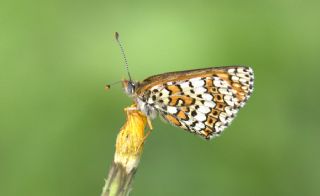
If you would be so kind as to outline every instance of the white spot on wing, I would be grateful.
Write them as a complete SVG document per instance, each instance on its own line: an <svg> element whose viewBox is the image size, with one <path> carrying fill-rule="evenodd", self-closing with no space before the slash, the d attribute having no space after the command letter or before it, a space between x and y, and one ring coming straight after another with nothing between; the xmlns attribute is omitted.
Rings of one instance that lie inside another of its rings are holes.
<svg viewBox="0 0 320 196"><path fill-rule="evenodd" d="M204 106L206 106L210 108L214 108L216 104L214 103L216 102L210 101L205 101L204 104Z"/></svg>
<svg viewBox="0 0 320 196"><path fill-rule="evenodd" d="M147 102L148 104L152 104L153 102L152 98L149 98Z"/></svg>
<svg viewBox="0 0 320 196"><path fill-rule="evenodd" d="M204 87L199 87L194 89L196 95L197 94L201 94L207 91L206 90Z"/></svg>
<svg viewBox="0 0 320 196"><path fill-rule="evenodd" d="M224 124L228 123L227 122L226 118L227 116L227 114L223 112L221 112L219 116L220 121Z"/></svg>
<svg viewBox="0 0 320 196"><path fill-rule="evenodd" d="M235 71L235 69L233 68L229 69L228 72L229 74L233 74Z"/></svg>
<svg viewBox="0 0 320 196"><path fill-rule="evenodd" d="M196 130L196 131L200 131L202 129L200 127L196 126L192 128Z"/></svg>
<svg viewBox="0 0 320 196"><path fill-rule="evenodd" d="M192 82L192 86L196 88L196 87L200 87L204 86L205 82L202 80L200 79L202 78L198 78L195 80L191 80L193 79L189 80Z"/></svg>
<svg viewBox="0 0 320 196"><path fill-rule="evenodd" d="M205 121L206 120L206 116L202 113L197 113L197 114L194 118L198 121Z"/></svg>
<svg viewBox="0 0 320 196"><path fill-rule="evenodd" d="M210 112L210 109L208 107L204 106L201 105L201 107L200 105L197 111L202 112L200 113L206 114Z"/></svg>
<svg viewBox="0 0 320 196"><path fill-rule="evenodd" d="M199 128L200 129L204 129L205 127L205 125L203 123L199 122L195 125L195 126Z"/></svg>
<svg viewBox="0 0 320 196"><path fill-rule="evenodd" d="M161 96L168 96L169 95L169 91L164 88L164 90L163 88L161 92L163 95Z"/></svg>
<svg viewBox="0 0 320 196"><path fill-rule="evenodd" d="M237 67L237 72L240 73L244 73L244 68L243 67L239 67L238 69Z"/></svg>
<svg viewBox="0 0 320 196"><path fill-rule="evenodd" d="M226 88L220 88L218 89L221 94L229 95L233 95L231 94L233 93Z"/></svg>
<svg viewBox="0 0 320 196"><path fill-rule="evenodd" d="M241 78L245 78L248 79L250 77L246 76L249 74L239 73L236 75Z"/></svg>
<svg viewBox="0 0 320 196"><path fill-rule="evenodd" d="M233 76L232 75L231 80L236 81L240 80L239 79L239 77L235 76Z"/></svg>
<svg viewBox="0 0 320 196"><path fill-rule="evenodd" d="M229 105L233 107L235 103L232 96L226 95L224 97L225 102Z"/></svg>
<svg viewBox="0 0 320 196"><path fill-rule="evenodd" d="M225 107L226 114L229 116L231 116L233 113L231 110L230 106L226 106L228 107Z"/></svg>
<svg viewBox="0 0 320 196"><path fill-rule="evenodd" d="M189 86L189 82L184 82L180 84L180 86L182 89L186 89L191 88Z"/></svg>
<svg viewBox="0 0 320 196"><path fill-rule="evenodd" d="M239 80L242 84L246 84L246 82L247 80L243 78L239 78L241 79Z"/></svg>
<svg viewBox="0 0 320 196"><path fill-rule="evenodd" d="M212 78L214 79L213 82L214 86L219 87L227 88L228 84L226 81L219 79L221 78L216 77Z"/></svg>
<svg viewBox="0 0 320 196"><path fill-rule="evenodd" d="M199 77L195 77L197 78L192 78L191 77L190 82L192 82L202 79Z"/></svg>
<svg viewBox="0 0 320 196"><path fill-rule="evenodd" d="M188 121L184 121L187 125L191 125L193 122L190 118Z"/></svg>
<svg viewBox="0 0 320 196"><path fill-rule="evenodd" d="M177 108L176 107L168 106L167 109L168 113L175 114L177 113Z"/></svg>
<svg viewBox="0 0 320 196"><path fill-rule="evenodd" d="M183 101L181 100L179 100L177 104L178 106L182 106L183 105Z"/></svg>
<svg viewBox="0 0 320 196"><path fill-rule="evenodd" d="M212 96L212 95L206 93L202 95L202 98L207 101L211 101L213 97Z"/></svg>

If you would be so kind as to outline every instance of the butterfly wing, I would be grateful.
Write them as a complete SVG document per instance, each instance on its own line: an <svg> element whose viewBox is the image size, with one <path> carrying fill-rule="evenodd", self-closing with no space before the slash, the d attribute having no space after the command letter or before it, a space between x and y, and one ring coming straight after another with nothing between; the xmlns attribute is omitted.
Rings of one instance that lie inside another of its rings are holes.
<svg viewBox="0 0 320 196"><path fill-rule="evenodd" d="M181 128L199 135L207 139L210 139L218 135L230 124L241 107L243 107L253 90L253 83L254 77L252 68L241 66L232 66L228 67L222 67L176 72L162 74L150 77L140 83L137 92L138 97L142 100L149 106L157 110L163 118L172 124Z"/></svg>

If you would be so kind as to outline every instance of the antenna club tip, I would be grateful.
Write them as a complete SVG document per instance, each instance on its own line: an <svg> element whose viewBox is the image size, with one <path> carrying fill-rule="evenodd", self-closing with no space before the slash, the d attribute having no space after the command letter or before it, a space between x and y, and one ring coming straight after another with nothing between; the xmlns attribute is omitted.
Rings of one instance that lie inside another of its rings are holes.
<svg viewBox="0 0 320 196"><path fill-rule="evenodd" d="M115 37L117 41L119 38L119 33L117 32L115 32Z"/></svg>
<svg viewBox="0 0 320 196"><path fill-rule="evenodd" d="M110 85L107 84L107 86L106 84L104 88L106 92L107 91L110 89Z"/></svg>

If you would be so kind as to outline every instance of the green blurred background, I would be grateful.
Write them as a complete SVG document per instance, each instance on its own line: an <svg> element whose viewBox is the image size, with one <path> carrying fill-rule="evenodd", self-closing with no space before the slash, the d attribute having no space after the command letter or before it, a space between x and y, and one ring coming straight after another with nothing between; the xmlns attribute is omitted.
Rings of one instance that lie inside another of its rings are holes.
<svg viewBox="0 0 320 196"><path fill-rule="evenodd" d="M128 56L131 74L138 81L149 76L166 72L225 65L243 64L253 66L255 73L255 90L246 107L242 109L233 124L218 139L208 142L162 122L159 118L153 122L154 131L148 139L138 172L135 179L132 195L221 195L225 196L256 195L320 195L320 143L319 120L320 22L320 1L285 0L205 1L91 1L87 0L73 1L1 1L0 6L0 122L0 196L25 195L39 196L74 195L99 195L113 157L116 134L126 119L122 109L132 103L118 84L108 92L104 92L104 85L126 77L120 52L114 38L114 32L119 30Z"/></svg>

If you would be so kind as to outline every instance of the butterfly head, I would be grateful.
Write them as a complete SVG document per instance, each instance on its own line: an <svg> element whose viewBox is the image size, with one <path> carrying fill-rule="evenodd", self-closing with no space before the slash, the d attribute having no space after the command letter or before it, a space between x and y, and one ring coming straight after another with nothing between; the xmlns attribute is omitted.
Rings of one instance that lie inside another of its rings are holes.
<svg viewBox="0 0 320 196"><path fill-rule="evenodd" d="M122 83L124 89L127 95L128 94L129 96L133 96L135 94L136 86L137 88L137 83L134 82L130 80L123 80Z"/></svg>

